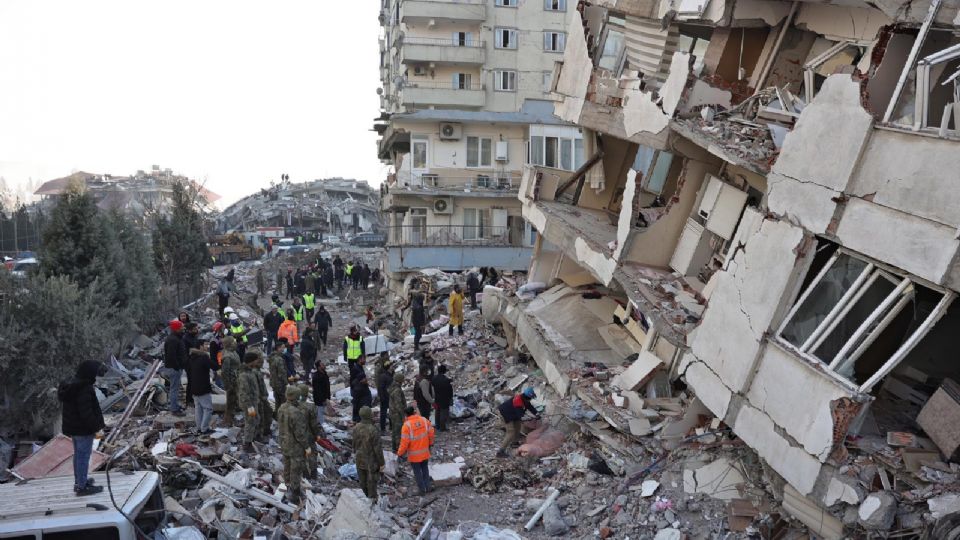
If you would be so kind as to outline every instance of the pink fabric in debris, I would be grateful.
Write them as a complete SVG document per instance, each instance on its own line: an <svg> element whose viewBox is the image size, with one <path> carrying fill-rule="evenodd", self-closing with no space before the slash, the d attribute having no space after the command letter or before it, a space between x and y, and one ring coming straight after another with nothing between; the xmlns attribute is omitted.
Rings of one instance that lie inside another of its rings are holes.
<svg viewBox="0 0 960 540"><path fill-rule="evenodd" d="M543 457L553 454L563 444L564 435L561 431L552 429L545 425L536 429L527 435L526 442L518 449L518 454L522 456Z"/></svg>

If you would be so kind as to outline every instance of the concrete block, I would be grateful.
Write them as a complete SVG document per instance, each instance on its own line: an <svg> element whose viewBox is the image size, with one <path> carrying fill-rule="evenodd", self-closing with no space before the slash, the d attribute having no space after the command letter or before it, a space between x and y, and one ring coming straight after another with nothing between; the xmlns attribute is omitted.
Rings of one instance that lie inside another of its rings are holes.
<svg viewBox="0 0 960 540"><path fill-rule="evenodd" d="M840 540L844 538L842 522L813 501L799 493L792 485L788 484L784 486L783 497L783 507L786 512L807 526L811 532L824 540Z"/></svg>
<svg viewBox="0 0 960 540"><path fill-rule="evenodd" d="M462 483L462 475L461 470L462 464L458 463L436 463L430 462L428 467L430 476L436 486L440 487L458 485Z"/></svg>
<svg viewBox="0 0 960 540"><path fill-rule="evenodd" d="M858 510L859 521L862 526L868 529L882 531L888 531L892 526L896 516L897 506L896 498L889 492L884 491L872 493L867 496L861 504Z"/></svg>
<svg viewBox="0 0 960 540"><path fill-rule="evenodd" d="M928 509L934 519L940 519L948 515L960 512L960 493L950 493L935 497L927 500Z"/></svg>
<svg viewBox="0 0 960 540"><path fill-rule="evenodd" d="M683 479L684 492L690 494L705 494L713 498L721 500L729 500L741 498L739 487L747 482L735 464L724 457L699 468L684 468Z"/></svg>
<svg viewBox="0 0 960 540"><path fill-rule="evenodd" d="M761 411L745 403L741 408L733 424L734 432L739 436L764 459L776 472L782 476L803 496L809 495L813 489L822 467L820 462L801 448L796 447L777 433L777 426Z"/></svg>
<svg viewBox="0 0 960 540"><path fill-rule="evenodd" d="M649 351L643 351L628 369L613 379L613 385L624 390L634 390L641 386L653 373L658 368L662 365L662 361Z"/></svg>
<svg viewBox="0 0 960 540"><path fill-rule="evenodd" d="M692 360L684 372L686 381L696 392L698 399L717 417L722 419L726 417L728 407L732 397L732 393L719 377L706 366L703 362L699 362L691 353L687 353L683 360Z"/></svg>
<svg viewBox="0 0 960 540"><path fill-rule="evenodd" d="M388 537L390 532L381 527L373 505L360 489L342 489L335 509L332 518L324 530L324 538L357 537Z"/></svg>
<svg viewBox="0 0 960 540"><path fill-rule="evenodd" d="M849 504L860 504L862 499L861 488L858 480L848 476L838 476L830 479L826 493L823 499L824 504L829 507L839 502L843 502Z"/></svg>

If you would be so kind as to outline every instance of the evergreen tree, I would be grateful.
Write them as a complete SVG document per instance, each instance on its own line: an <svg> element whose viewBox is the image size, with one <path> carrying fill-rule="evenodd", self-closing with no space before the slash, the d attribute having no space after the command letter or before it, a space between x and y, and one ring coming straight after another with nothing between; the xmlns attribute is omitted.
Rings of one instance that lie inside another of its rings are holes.
<svg viewBox="0 0 960 540"><path fill-rule="evenodd" d="M196 200L199 195L195 189L191 189L179 182L174 184L169 217L164 216L158 217L153 236L154 254L157 266L165 283L178 286L183 284L195 285L200 281L202 274L210 265L210 258L206 243L202 216L197 209Z"/></svg>
<svg viewBox="0 0 960 540"><path fill-rule="evenodd" d="M117 281L117 295L122 297L119 304L128 306L129 316L145 333L161 316L160 312L159 279L146 237L130 218L118 210L113 210L106 217L107 227L115 237L120 249L115 273Z"/></svg>
<svg viewBox="0 0 960 540"><path fill-rule="evenodd" d="M67 276L81 287L88 287L99 279L99 284L102 290L113 290L116 286L113 280L113 273L109 265L116 260L112 252L117 246L111 246L105 237L105 227L95 203L91 196L76 186L71 186L58 202L51 214L42 234L43 242L39 268L44 276Z"/></svg>

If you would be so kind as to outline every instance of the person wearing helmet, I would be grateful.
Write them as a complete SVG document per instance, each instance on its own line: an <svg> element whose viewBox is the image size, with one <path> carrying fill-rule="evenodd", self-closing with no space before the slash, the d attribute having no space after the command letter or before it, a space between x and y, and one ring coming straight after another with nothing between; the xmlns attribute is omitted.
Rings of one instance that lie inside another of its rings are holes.
<svg viewBox="0 0 960 540"><path fill-rule="evenodd" d="M524 415L527 411L531 412L536 418L540 418L539 411L532 405L531 400L535 399L536 395L532 387L527 387L520 393L502 402L499 407L499 411L505 423L505 434L501 444L500 448L497 452L497 457L506 457L508 448L521 437L521 421Z"/></svg>
<svg viewBox="0 0 960 540"><path fill-rule="evenodd" d="M179 320L175 319L169 322L170 333L164 342L164 358L165 378L169 381L170 387L168 394L169 411L176 416L185 415L179 402L180 397L183 371L187 363L187 350L183 337L185 325Z"/></svg>
<svg viewBox="0 0 960 540"><path fill-rule="evenodd" d="M237 354L242 357L246 351L246 346L248 339L246 330L236 313L230 313L229 318L229 333L237 342Z"/></svg>

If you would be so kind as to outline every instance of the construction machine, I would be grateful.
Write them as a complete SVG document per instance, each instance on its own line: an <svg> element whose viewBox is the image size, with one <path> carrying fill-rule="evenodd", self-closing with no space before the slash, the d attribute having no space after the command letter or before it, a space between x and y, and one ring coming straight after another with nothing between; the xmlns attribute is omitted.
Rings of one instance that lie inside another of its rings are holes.
<svg viewBox="0 0 960 540"><path fill-rule="evenodd" d="M255 248L251 245L240 235L235 233L224 235L219 235L211 237L208 242L208 251L213 258L215 265L224 264L230 264L245 260L250 260L258 258L262 253L262 249Z"/></svg>

